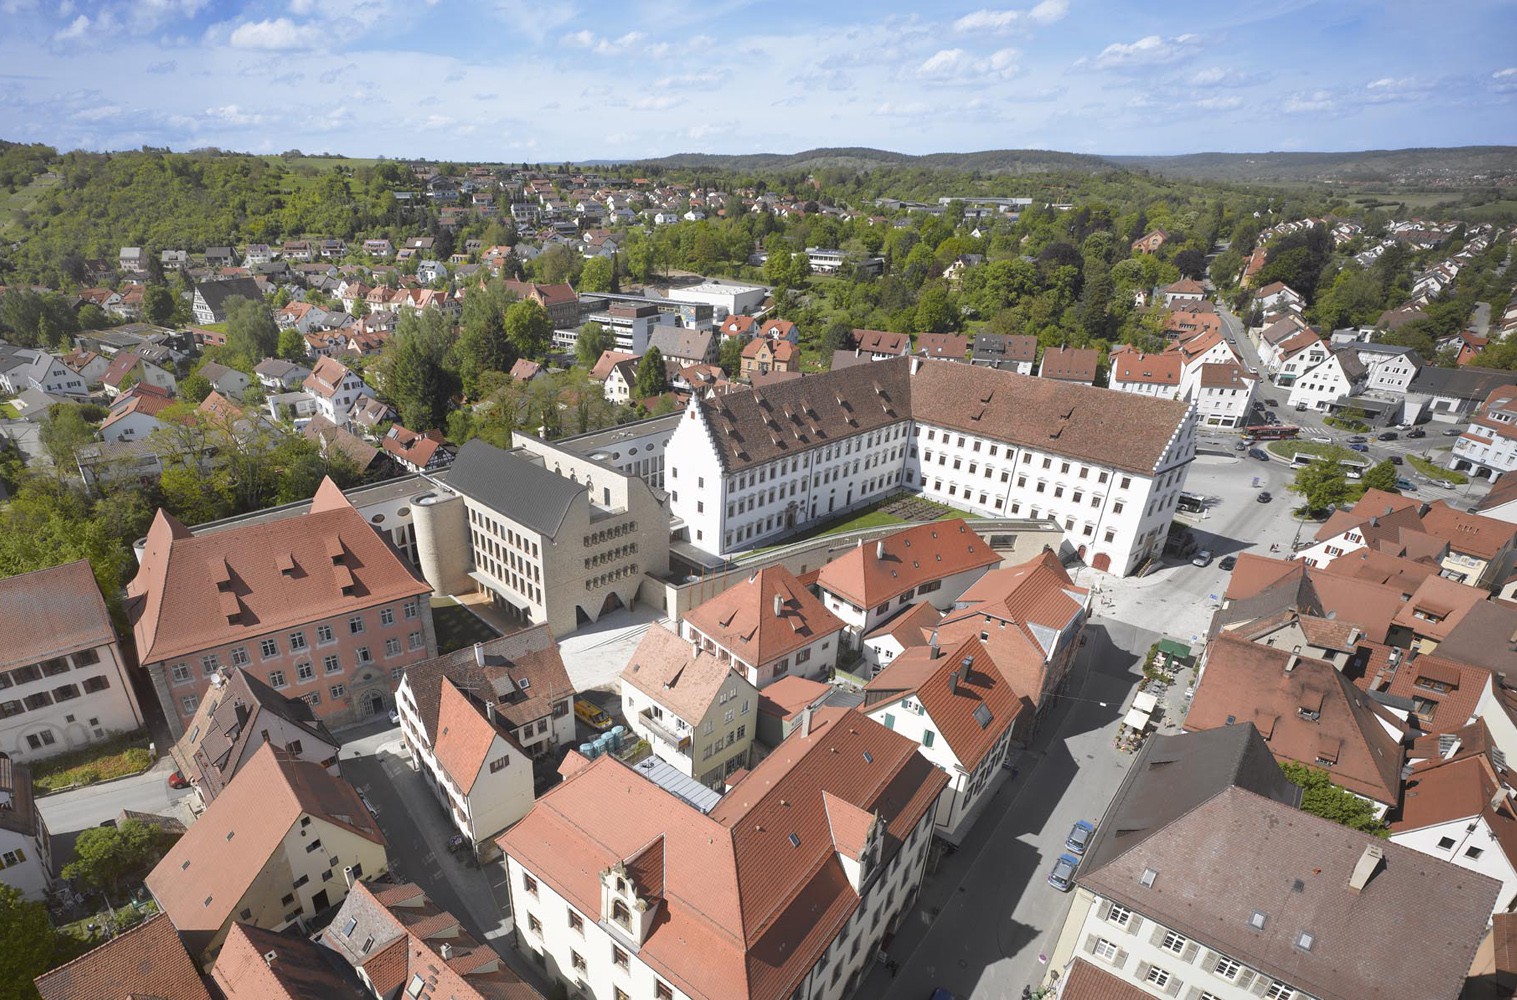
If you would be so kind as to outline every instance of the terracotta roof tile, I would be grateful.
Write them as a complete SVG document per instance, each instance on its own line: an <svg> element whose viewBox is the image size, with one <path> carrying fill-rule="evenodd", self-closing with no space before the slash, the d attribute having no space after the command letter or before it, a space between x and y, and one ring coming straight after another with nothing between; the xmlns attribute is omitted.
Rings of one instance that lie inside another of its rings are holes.
<svg viewBox="0 0 1517 1000"><path fill-rule="evenodd" d="M104 600L88 561L81 560L0 579L0 635L7 637L0 645L0 669L33 663L74 652L114 643L116 638Z"/></svg>
<svg viewBox="0 0 1517 1000"><path fill-rule="evenodd" d="M212 976L227 1000L329 1000L362 1000L371 996L345 966L339 967L337 956L302 936L289 933L277 933L251 925L234 923L216 960Z"/></svg>
<svg viewBox="0 0 1517 1000"><path fill-rule="evenodd" d="M986 646L973 635L954 645L945 646L936 658L932 647L915 647L904 652L870 681L866 688L866 707L870 711L911 694L919 701L961 765L973 773L1007 730L1014 726L1022 708L1022 692L1013 689Z"/></svg>
<svg viewBox="0 0 1517 1000"><path fill-rule="evenodd" d="M911 342L909 334L874 330L855 329L851 332L858 350L865 353L877 353L904 356L910 353Z"/></svg>
<svg viewBox="0 0 1517 1000"><path fill-rule="evenodd" d="M1517 525L1480 515L1457 510L1441 500L1429 505L1421 520L1423 529L1445 541L1453 551L1472 555L1487 560L1494 558L1511 544Z"/></svg>
<svg viewBox="0 0 1517 1000"><path fill-rule="evenodd" d="M510 744L509 735L492 724L483 710L458 690L453 683L445 678L440 687L439 712L433 746L439 764L465 795L469 794L498 737Z"/></svg>
<svg viewBox="0 0 1517 1000"><path fill-rule="evenodd" d="M890 601L926 583L981 568L998 566L1001 557L960 518L950 520L926 522L902 530L872 542L865 541L825 564L818 578L819 587L867 610Z"/></svg>
<svg viewBox="0 0 1517 1000"><path fill-rule="evenodd" d="M831 692L832 688L827 684L794 674L790 674L765 687L760 694L758 708L760 712L785 720L795 717L807 707L815 706Z"/></svg>
<svg viewBox="0 0 1517 1000"><path fill-rule="evenodd" d="M1112 354L1111 363L1111 379L1113 383L1117 382L1179 386L1183 361L1178 353L1163 353L1157 354L1129 351Z"/></svg>
<svg viewBox="0 0 1517 1000"><path fill-rule="evenodd" d="M1076 958L1063 981L1059 995L1060 1000L1151 1000L1151 995L1146 991L1081 958Z"/></svg>
<svg viewBox="0 0 1517 1000"><path fill-rule="evenodd" d="M694 645L660 624L654 624L646 632L621 675L624 684L630 684L682 719L693 724L703 719L732 673L731 666L712 653L701 653Z"/></svg>
<svg viewBox="0 0 1517 1000"><path fill-rule="evenodd" d="M1486 600L1488 596L1487 592L1438 576L1429 576L1419 586L1412 596L1393 618L1393 623L1406 628L1418 635L1439 641L1449 634L1459 623L1471 607Z"/></svg>
<svg viewBox="0 0 1517 1000"><path fill-rule="evenodd" d="M573 697L574 691L558 647L547 625L539 625L488 641L479 645L486 664L481 667L471 646L407 667L405 677L429 740L435 742L438 737L444 679L476 700L493 696L498 714L514 729L550 716L554 703Z"/></svg>
<svg viewBox="0 0 1517 1000"><path fill-rule="evenodd" d="M162 997L174 1000L211 1000L211 995L168 917L161 915L151 918L80 957L37 978L36 985L42 1000L119 1000L132 997Z"/></svg>
<svg viewBox="0 0 1517 1000"><path fill-rule="evenodd" d="M1045 349L1039 371L1039 376L1046 379L1065 380L1088 384L1092 383L1096 377L1099 360L1099 351L1088 348L1070 348L1062 347Z"/></svg>
<svg viewBox="0 0 1517 1000"><path fill-rule="evenodd" d="M821 638L841 631L845 625L781 565L768 566L686 613L685 622L753 668L769 663Z"/></svg>

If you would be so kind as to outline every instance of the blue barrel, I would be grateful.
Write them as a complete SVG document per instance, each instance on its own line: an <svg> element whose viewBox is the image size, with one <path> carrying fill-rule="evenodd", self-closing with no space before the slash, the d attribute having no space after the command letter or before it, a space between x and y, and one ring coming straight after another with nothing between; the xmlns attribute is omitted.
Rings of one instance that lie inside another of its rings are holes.
<svg viewBox="0 0 1517 1000"><path fill-rule="evenodd" d="M620 752L623 748L625 730L625 726L617 725L612 728L609 732L611 739L612 747L616 752Z"/></svg>
<svg viewBox="0 0 1517 1000"><path fill-rule="evenodd" d="M581 754L588 759L594 760L598 755L598 750L594 743L586 743L580 745L579 750Z"/></svg>

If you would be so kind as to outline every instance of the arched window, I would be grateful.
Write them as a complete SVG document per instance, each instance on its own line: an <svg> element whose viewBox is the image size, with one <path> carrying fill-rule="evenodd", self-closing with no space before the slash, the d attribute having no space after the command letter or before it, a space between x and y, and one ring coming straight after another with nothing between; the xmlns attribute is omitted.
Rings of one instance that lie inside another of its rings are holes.
<svg viewBox="0 0 1517 1000"><path fill-rule="evenodd" d="M613 902L612 912L613 920L618 924L625 928L630 928L631 921L630 916L630 910L624 902L618 899Z"/></svg>

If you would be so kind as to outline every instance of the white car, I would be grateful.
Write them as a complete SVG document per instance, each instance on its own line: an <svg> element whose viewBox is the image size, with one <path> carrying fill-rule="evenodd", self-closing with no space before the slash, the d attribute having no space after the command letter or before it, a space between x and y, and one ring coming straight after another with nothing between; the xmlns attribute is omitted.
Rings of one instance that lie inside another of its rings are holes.
<svg viewBox="0 0 1517 1000"><path fill-rule="evenodd" d="M1210 564L1213 555L1211 551L1206 549L1201 549L1192 560L1193 565L1199 567L1204 567Z"/></svg>
<svg viewBox="0 0 1517 1000"><path fill-rule="evenodd" d="M1457 485L1451 481L1446 479L1435 479L1431 481L1433 485L1440 487L1447 490L1453 490L1457 489Z"/></svg>

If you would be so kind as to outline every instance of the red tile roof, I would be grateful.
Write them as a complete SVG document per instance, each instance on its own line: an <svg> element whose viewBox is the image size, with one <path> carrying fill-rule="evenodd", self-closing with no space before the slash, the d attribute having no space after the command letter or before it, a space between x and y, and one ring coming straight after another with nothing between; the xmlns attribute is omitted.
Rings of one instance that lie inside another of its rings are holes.
<svg viewBox="0 0 1517 1000"><path fill-rule="evenodd" d="M1022 693L1013 689L992 656L975 635L956 644L943 646L939 656L937 648L919 646L905 651L866 685L866 710L871 712L906 697L916 697L962 767L972 772L994 748L1001 736L1014 725L1022 709Z"/></svg>
<svg viewBox="0 0 1517 1000"><path fill-rule="evenodd" d="M1182 359L1178 353L1170 352L1151 354L1140 352L1124 351L1119 353L1115 352L1111 355L1112 382L1165 385L1178 387L1181 375Z"/></svg>
<svg viewBox="0 0 1517 1000"><path fill-rule="evenodd" d="M1099 350L1084 348L1069 348L1061 346L1057 348L1051 348L1044 351L1038 375L1043 378L1071 381L1089 384L1094 382L1099 364Z"/></svg>
<svg viewBox="0 0 1517 1000"><path fill-rule="evenodd" d="M1422 731L1435 734L1456 732L1465 728L1476 715L1476 710L1487 691L1491 691L1495 682L1491 670L1433 654L1412 655L1406 650L1396 650L1396 662L1391 661L1392 648L1376 643L1361 643L1360 650L1369 654L1362 673L1353 682L1362 690L1383 692L1415 703L1421 710L1413 710Z"/></svg>
<svg viewBox="0 0 1517 1000"><path fill-rule="evenodd" d="M1438 576L1428 576L1392 618L1393 624L1405 627L1420 636L1436 641L1446 637L1462 620L1466 612L1473 606L1487 599L1489 595L1484 591Z"/></svg>
<svg viewBox="0 0 1517 1000"><path fill-rule="evenodd" d="M781 564L765 568L687 612L685 621L741 661L755 667L771 662L824 637L841 631L844 625Z"/></svg>
<svg viewBox="0 0 1517 1000"><path fill-rule="evenodd" d="M760 712L785 720L795 717L807 707L815 705L833 690L827 684L797 675L790 674L765 687L760 694L758 708Z"/></svg>
<svg viewBox="0 0 1517 1000"><path fill-rule="evenodd" d="M459 691L452 681L444 678L441 685L436 737L433 746L439 764L465 795L469 794L498 737L510 744L506 733L497 729L484 712Z"/></svg>
<svg viewBox="0 0 1517 1000"><path fill-rule="evenodd" d="M847 600L857 607L868 611L924 584L977 569L987 569L1000 564L1001 556L962 519L925 522L873 541L861 540L859 545L825 564L818 578L818 587Z"/></svg>
<svg viewBox="0 0 1517 1000"><path fill-rule="evenodd" d="M139 571L127 588L127 614L133 624L141 663L152 663L357 610L426 593L430 590L356 511L334 483L325 479L306 514L194 535L161 509L148 533ZM285 573L282 562L294 567Z"/></svg>
<svg viewBox="0 0 1517 1000"><path fill-rule="evenodd" d="M862 352L904 356L910 353L910 334L873 330L853 329L853 337L858 350Z"/></svg>
<svg viewBox="0 0 1517 1000"><path fill-rule="evenodd" d="M1076 958L1070 967L1062 985L1059 995L1060 1000L1151 1000L1151 995L1146 991L1081 958Z"/></svg>
<svg viewBox="0 0 1517 1000"><path fill-rule="evenodd" d="M655 623L646 632L621 674L623 685L631 685L680 718L692 724L702 721L724 685L732 675L731 666L712 653L699 651L691 641L682 638L668 628Z"/></svg>
<svg viewBox="0 0 1517 1000"><path fill-rule="evenodd" d="M76 959L46 973L36 979L37 990L43 1000L119 1000L138 997L161 997L173 1000L211 1000L211 995L168 916L159 915L151 918Z"/></svg>
<svg viewBox="0 0 1517 1000"><path fill-rule="evenodd" d="M59 656L116 642L116 636L102 595L88 561L81 560L0 579L0 634L6 638L0 645L0 669L29 664Z"/></svg>
<svg viewBox="0 0 1517 1000"><path fill-rule="evenodd" d="M1422 529L1446 542L1452 551L1471 555L1484 560L1492 559L1510 546L1517 529L1516 525L1489 517L1457 510L1442 500L1430 504L1421 519Z"/></svg>

